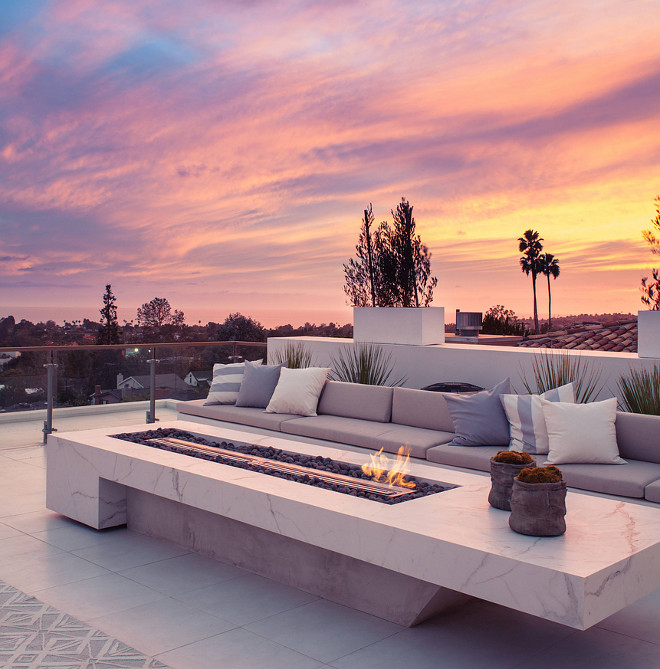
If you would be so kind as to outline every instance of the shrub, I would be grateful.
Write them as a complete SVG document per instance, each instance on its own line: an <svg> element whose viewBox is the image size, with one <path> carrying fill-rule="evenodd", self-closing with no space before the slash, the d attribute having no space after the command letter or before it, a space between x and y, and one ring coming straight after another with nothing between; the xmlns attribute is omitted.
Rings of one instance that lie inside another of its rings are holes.
<svg viewBox="0 0 660 669"><path fill-rule="evenodd" d="M621 397L619 407L628 412L644 414L660 415L660 366L654 365L653 371L630 369L627 375L623 375L619 378L618 386Z"/></svg>
<svg viewBox="0 0 660 669"><path fill-rule="evenodd" d="M539 467L531 467L523 469L515 479L525 483L554 483L562 480L562 473L557 467L550 465L551 466Z"/></svg>
<svg viewBox="0 0 660 669"><path fill-rule="evenodd" d="M522 323L518 323L517 317L513 311L505 308L503 305L496 305L488 309L483 318L481 332L482 334L503 335L512 335L525 336L525 325Z"/></svg>
<svg viewBox="0 0 660 669"><path fill-rule="evenodd" d="M337 381L384 386L402 386L406 381L405 377L392 381L393 367L390 355L386 355L382 347L374 344L354 344L350 346L343 346L332 360L330 378Z"/></svg>
<svg viewBox="0 0 660 669"><path fill-rule="evenodd" d="M499 462L513 464L527 464L533 462L533 458L528 452L508 451L503 450L498 452L493 458L494 462Z"/></svg>
<svg viewBox="0 0 660 669"><path fill-rule="evenodd" d="M598 396L603 387L600 381L602 370L595 370L590 362L580 357L571 356L567 351L555 352L539 351L533 362L533 373L537 389L534 392L523 371L522 380L523 384L528 393L538 392L539 394L572 382L574 385L576 401L580 403L586 403Z"/></svg>
<svg viewBox="0 0 660 669"><path fill-rule="evenodd" d="M311 352L302 342L295 343L291 342L287 342L283 350L277 351L273 357L273 364L279 364L286 363L286 366L291 369L304 368L312 366L313 356Z"/></svg>

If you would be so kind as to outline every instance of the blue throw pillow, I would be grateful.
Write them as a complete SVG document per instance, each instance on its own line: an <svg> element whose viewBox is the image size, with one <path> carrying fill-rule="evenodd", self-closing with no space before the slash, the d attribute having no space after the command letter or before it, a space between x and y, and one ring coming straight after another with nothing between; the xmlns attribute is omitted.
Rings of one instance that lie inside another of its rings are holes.
<svg viewBox="0 0 660 669"><path fill-rule="evenodd" d="M258 365L245 361L245 371L236 402L236 407L250 407L265 408L268 404L279 380L280 371L284 364L276 365Z"/></svg>
<svg viewBox="0 0 660 669"><path fill-rule="evenodd" d="M453 421L455 436L449 445L464 446L479 446L486 445L493 446L508 445L510 436L508 420L500 400L500 395L511 393L510 379L507 378L490 390L480 392L473 394L444 394L448 408Z"/></svg>

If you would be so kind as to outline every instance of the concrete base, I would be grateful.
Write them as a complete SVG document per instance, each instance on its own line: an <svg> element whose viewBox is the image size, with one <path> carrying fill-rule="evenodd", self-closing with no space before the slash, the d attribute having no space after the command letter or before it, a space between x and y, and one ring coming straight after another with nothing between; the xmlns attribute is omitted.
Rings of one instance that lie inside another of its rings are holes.
<svg viewBox="0 0 660 669"><path fill-rule="evenodd" d="M129 529L154 537L164 538L204 555L341 604L407 627L413 626L443 611L454 608L471 600L469 596L353 558L209 512L134 489L127 489L127 522Z"/></svg>

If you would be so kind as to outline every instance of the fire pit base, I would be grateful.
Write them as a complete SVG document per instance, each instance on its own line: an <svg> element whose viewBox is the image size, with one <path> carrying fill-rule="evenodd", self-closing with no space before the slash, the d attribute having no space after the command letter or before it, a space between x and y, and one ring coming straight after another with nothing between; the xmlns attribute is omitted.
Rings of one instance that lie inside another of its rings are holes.
<svg viewBox="0 0 660 669"><path fill-rule="evenodd" d="M338 603L404 626L413 626L441 612L470 601L471 597L403 574L206 511L134 489L127 489L127 524L129 529L151 536L167 539L204 555Z"/></svg>
<svg viewBox="0 0 660 669"><path fill-rule="evenodd" d="M443 492L391 505L116 439L103 429L48 435L46 507L97 529L127 524L133 529L179 541L190 548L409 626L457 600L446 589L479 598L579 629L587 628L660 587L660 511L654 508L568 492L567 532L559 538L538 538L512 533L506 515L488 505L489 478L415 461L410 473L417 478L457 486ZM357 464L364 461L364 453L268 435L247 434L230 425L206 426L180 421L165 425L220 440L257 442L261 445ZM135 432L151 428L135 425Z"/></svg>

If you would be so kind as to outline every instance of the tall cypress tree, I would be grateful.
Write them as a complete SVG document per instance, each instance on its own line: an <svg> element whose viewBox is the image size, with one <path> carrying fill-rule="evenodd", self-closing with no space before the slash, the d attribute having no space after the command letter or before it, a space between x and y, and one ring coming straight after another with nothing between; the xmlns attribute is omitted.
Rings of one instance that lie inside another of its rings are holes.
<svg viewBox="0 0 660 669"><path fill-rule="evenodd" d="M101 317L101 325L97 337L97 344L113 344L120 343L119 328L117 317L116 297L114 295L111 288L111 284L107 284L105 288L105 292L103 296L103 307L100 311Z"/></svg>

